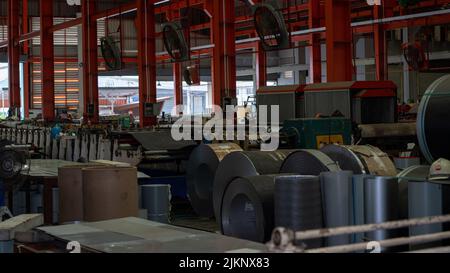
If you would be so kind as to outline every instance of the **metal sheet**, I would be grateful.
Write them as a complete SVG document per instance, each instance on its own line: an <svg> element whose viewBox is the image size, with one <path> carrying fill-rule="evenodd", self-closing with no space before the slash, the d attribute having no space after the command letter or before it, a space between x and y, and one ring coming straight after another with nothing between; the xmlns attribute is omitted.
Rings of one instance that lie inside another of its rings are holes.
<svg viewBox="0 0 450 273"><path fill-rule="evenodd" d="M303 175L314 175L318 176L321 172L336 171L340 171L340 167L328 157L328 156L321 152L316 150L300 150L294 152L287 157L281 168L281 173L293 173Z"/></svg>
<svg viewBox="0 0 450 273"><path fill-rule="evenodd" d="M275 174L280 173L280 169L286 157L294 151L291 150L281 150L273 152L264 152L260 151L244 152L235 152L226 156L219 165L214 179L213 196L214 212L218 223L220 224L222 203L226 189L233 180L240 177L246 177L269 174Z"/></svg>
<svg viewBox="0 0 450 273"><path fill-rule="evenodd" d="M263 243L270 241L272 232L274 228L274 192L276 175L268 175L266 176L256 176L236 179L231 182L225 193L222 207L221 220L222 233L228 236Z"/></svg>
<svg viewBox="0 0 450 273"><path fill-rule="evenodd" d="M251 251L254 252L266 252L267 248L265 245L243 240L231 238L216 234L195 230L171 226L136 218L125 218L95 223L87 223L65 226L45 227L37 228L52 236L65 241L70 241L77 239L81 241L82 246L102 252L109 253L215 253L236 252L238 253Z"/></svg>
<svg viewBox="0 0 450 273"><path fill-rule="evenodd" d="M352 183L352 208L351 213L352 221L352 225L365 225L365 216L364 193L364 183L367 178L374 178L375 176L364 174L360 175L354 175ZM357 233L352 236L353 243L361 243L365 241L364 233Z"/></svg>
<svg viewBox="0 0 450 273"><path fill-rule="evenodd" d="M275 226L288 228L297 231L303 231L307 230L320 229L324 227L322 209L322 203L320 179L316 176L284 176L276 178L275 189ZM297 245L304 244L311 249L323 247L323 242L320 237L319 239L308 240L300 242L296 242Z"/></svg>
<svg viewBox="0 0 450 273"><path fill-rule="evenodd" d="M434 82L426 91L420 104L417 122L417 133L421 150L428 161L431 164L440 158L450 158L450 130L450 126L448 126L448 121L450 118L450 94L450 75L446 75Z"/></svg>
<svg viewBox="0 0 450 273"><path fill-rule="evenodd" d="M352 195L352 182L353 172L349 171L341 171L339 172L325 172L320 174L323 200L323 206L325 225L326 228L330 228L350 226L351 222L351 213L352 205L351 207ZM349 244L351 241L351 235L344 235L327 238L326 242L327 246L333 246Z"/></svg>
<svg viewBox="0 0 450 273"><path fill-rule="evenodd" d="M209 218L214 217L213 198L213 187L215 175L220 162L227 155L234 152L243 150L236 144L232 143L225 143L223 144L217 144L201 145L194 149L190 157L188 162L186 178L187 184L188 195L194 210L199 216Z"/></svg>
<svg viewBox="0 0 450 273"><path fill-rule="evenodd" d="M172 138L171 131L167 130L168 131L132 132L128 133L134 138L142 145L144 149L148 151L171 150L179 150L187 148L192 146L196 146L196 143L193 141L176 141Z"/></svg>

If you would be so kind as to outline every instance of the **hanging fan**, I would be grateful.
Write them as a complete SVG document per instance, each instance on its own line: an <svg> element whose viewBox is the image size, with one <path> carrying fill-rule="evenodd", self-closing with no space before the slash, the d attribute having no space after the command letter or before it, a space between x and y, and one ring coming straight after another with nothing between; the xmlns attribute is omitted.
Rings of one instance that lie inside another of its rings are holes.
<svg viewBox="0 0 450 273"><path fill-rule="evenodd" d="M419 42L414 42L416 43L406 43L402 45L403 54L405 59L405 60L409 66L410 70L416 71L420 71L425 70L428 68L428 63L427 54L425 54L425 50Z"/></svg>
<svg viewBox="0 0 450 273"><path fill-rule="evenodd" d="M190 66L186 67L183 73L183 76L186 83L190 86L194 85L198 85L201 83L200 78L199 71L197 67L197 66L193 65L195 66Z"/></svg>
<svg viewBox="0 0 450 273"><path fill-rule="evenodd" d="M256 31L262 42L263 47L266 51L270 50L274 50L283 49L289 47L290 41L289 35L285 21L283 15L281 11L275 7L278 4L274 3L272 4L266 3L255 5L253 12L254 19L254 23Z"/></svg>
<svg viewBox="0 0 450 273"><path fill-rule="evenodd" d="M110 36L107 36L100 39L101 43L101 51L107 70L112 71L116 70L120 70L122 67L121 51L117 45L117 43L114 39L114 38Z"/></svg>
<svg viewBox="0 0 450 273"><path fill-rule="evenodd" d="M174 61L179 62L189 60L189 48L183 32L183 29L180 23L176 22L170 22L162 25L162 30L164 45L168 53Z"/></svg>

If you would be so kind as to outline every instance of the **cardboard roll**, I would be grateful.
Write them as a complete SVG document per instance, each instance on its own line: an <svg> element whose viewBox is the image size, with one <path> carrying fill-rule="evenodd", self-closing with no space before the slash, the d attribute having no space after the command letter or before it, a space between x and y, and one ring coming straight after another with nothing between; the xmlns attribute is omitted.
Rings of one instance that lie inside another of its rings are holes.
<svg viewBox="0 0 450 273"><path fill-rule="evenodd" d="M277 151L269 152L255 151L233 152L226 156L220 163L215 175L213 191L213 200L215 217L220 225L220 223L223 197L228 186L233 180L237 178L280 173L280 169L286 157L294 151L292 150L279 150Z"/></svg>
<svg viewBox="0 0 450 273"><path fill-rule="evenodd" d="M225 156L233 152L242 151L241 147L233 143L226 143L222 144L217 144L201 145L194 149L189 159L187 167L187 173L186 177L187 181L187 188L190 201L195 212L200 216L209 218L214 217L213 200L213 190L214 178L219 164Z"/></svg>
<svg viewBox="0 0 450 273"><path fill-rule="evenodd" d="M356 174L367 174L379 176L397 176L397 170L394 163L388 155L376 147L368 145L357 146L357 145L350 146L340 145L331 145L323 148L322 151L332 158L332 160L337 162L341 165L341 169L353 171Z"/></svg>
<svg viewBox="0 0 450 273"><path fill-rule="evenodd" d="M276 178L275 187L274 207L275 211L275 226L287 228L296 231L301 231L319 229L324 228L323 219L321 189L321 184L318 176L285 175ZM318 248L323 246L322 238L295 242L298 245L304 245L308 248Z"/></svg>
<svg viewBox="0 0 450 273"><path fill-rule="evenodd" d="M124 168L90 168L83 170L83 190L84 208L83 212L85 221L90 222L101 221L129 217L136 217L139 215L138 202L137 168Z"/></svg>
<svg viewBox="0 0 450 273"><path fill-rule="evenodd" d="M319 151L315 150L300 150L294 152L287 157L281 168L281 173L294 173L302 175L313 175L317 176L324 172L336 171L340 171L340 167L334 162L325 154Z"/></svg>
<svg viewBox="0 0 450 273"><path fill-rule="evenodd" d="M362 161L352 150L345 146L340 145L336 145L328 145L322 148L321 151L331 158L335 162L339 165L342 170L351 171L356 175L361 174L366 174L366 170Z"/></svg>
<svg viewBox="0 0 450 273"><path fill-rule="evenodd" d="M450 75L446 75L433 83L425 93L420 104L417 121L417 134L422 152L430 164L439 159L440 158L445 158L450 159L450 127L447 122L450 118L450 108L448 107L450 104Z"/></svg>
<svg viewBox="0 0 450 273"><path fill-rule="evenodd" d="M227 236L263 243L268 242L271 238L271 234L274 228L274 192L276 175L269 175L265 176L257 176L242 178L236 178L228 186L223 199L221 218L222 233Z"/></svg>

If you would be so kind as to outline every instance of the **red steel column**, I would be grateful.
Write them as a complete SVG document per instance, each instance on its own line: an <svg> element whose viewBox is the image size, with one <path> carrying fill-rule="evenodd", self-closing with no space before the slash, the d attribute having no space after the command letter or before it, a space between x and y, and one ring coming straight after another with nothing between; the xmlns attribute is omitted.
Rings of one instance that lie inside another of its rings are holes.
<svg viewBox="0 0 450 273"><path fill-rule="evenodd" d="M223 101L221 100L225 97L236 98L236 57L235 34L235 14L235 5L234 1L220 0L212 0L212 38L214 46L212 60L213 98L213 104L221 106Z"/></svg>
<svg viewBox="0 0 450 273"><path fill-rule="evenodd" d="M94 0L82 0L82 26L83 60L83 82L84 106L84 122L99 123L99 103L98 80L98 54L97 31L97 21L92 17L95 14L96 4Z"/></svg>
<svg viewBox="0 0 450 273"><path fill-rule="evenodd" d="M40 36L41 60L42 89L42 111L44 120L51 122L55 120L55 96L54 87L55 83L54 78L54 42L53 33L51 29L53 25L53 1L40 0L40 22L41 32Z"/></svg>
<svg viewBox="0 0 450 273"><path fill-rule="evenodd" d="M9 73L9 96L10 108L14 109L18 112L21 106L20 99L20 48L17 42L20 34L19 31L19 1L15 0L8 0L8 59L9 67L8 65Z"/></svg>
<svg viewBox="0 0 450 273"><path fill-rule="evenodd" d="M321 44L321 37L320 33L314 33L310 35L310 42L311 46L310 53L310 67L311 67L310 71L311 75L309 75L311 83L321 83L322 79L322 67ZM314 1L310 0L308 4L309 6L309 28L316 28L320 27L320 10L321 6L320 5L320 1Z"/></svg>
<svg viewBox="0 0 450 273"><path fill-rule="evenodd" d="M256 57L256 77L257 89L258 89L267 85L267 59L266 53L263 48L261 42L259 42L256 49L257 50Z"/></svg>
<svg viewBox="0 0 450 273"><path fill-rule="evenodd" d="M29 118L30 100L31 95L30 82L30 62L27 60L24 65L24 74L23 78L24 84L23 82L24 90L24 114L26 118ZM22 33L28 33L29 31L29 23L28 0L23 0L22 9ZM29 50L29 41L25 41L23 44L23 50L24 54L28 56L30 51Z"/></svg>
<svg viewBox="0 0 450 273"><path fill-rule="evenodd" d="M142 127L147 127L156 125L156 117L149 117L145 115L145 105L148 103L156 103L157 99L156 72L156 66L155 23L154 0L137 0L137 21L138 55L139 88L139 99L140 125Z"/></svg>
<svg viewBox="0 0 450 273"><path fill-rule="evenodd" d="M326 40L327 50L327 82L347 81L351 81L353 78L352 41L352 37L350 1L348 0L327 0L325 3Z"/></svg>

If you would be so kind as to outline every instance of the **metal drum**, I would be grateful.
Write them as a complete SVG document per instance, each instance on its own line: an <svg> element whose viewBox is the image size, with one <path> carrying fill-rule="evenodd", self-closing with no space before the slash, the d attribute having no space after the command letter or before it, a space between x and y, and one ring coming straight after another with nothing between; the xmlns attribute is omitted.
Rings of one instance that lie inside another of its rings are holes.
<svg viewBox="0 0 450 273"><path fill-rule="evenodd" d="M231 153L224 158L217 169L214 181L213 196L214 212L219 225L220 223L223 197L228 186L235 178L247 177L270 174L278 174L283 163L287 156L293 152L293 150L278 150L280 151L268 152L257 151L237 152Z"/></svg>
<svg viewBox="0 0 450 273"><path fill-rule="evenodd" d="M430 164L440 158L450 158L450 128L449 124L450 114L450 75L446 75L433 83L425 93L420 104L417 122L417 133L421 150L424 155Z"/></svg>
<svg viewBox="0 0 450 273"><path fill-rule="evenodd" d="M195 212L200 216L209 218L214 217L213 198L213 189L214 179L219 163L223 160L225 156L233 152L242 151L241 147L239 145L232 143L225 143L223 144L217 144L201 145L194 149L189 159L187 169L187 188L190 201Z"/></svg>

